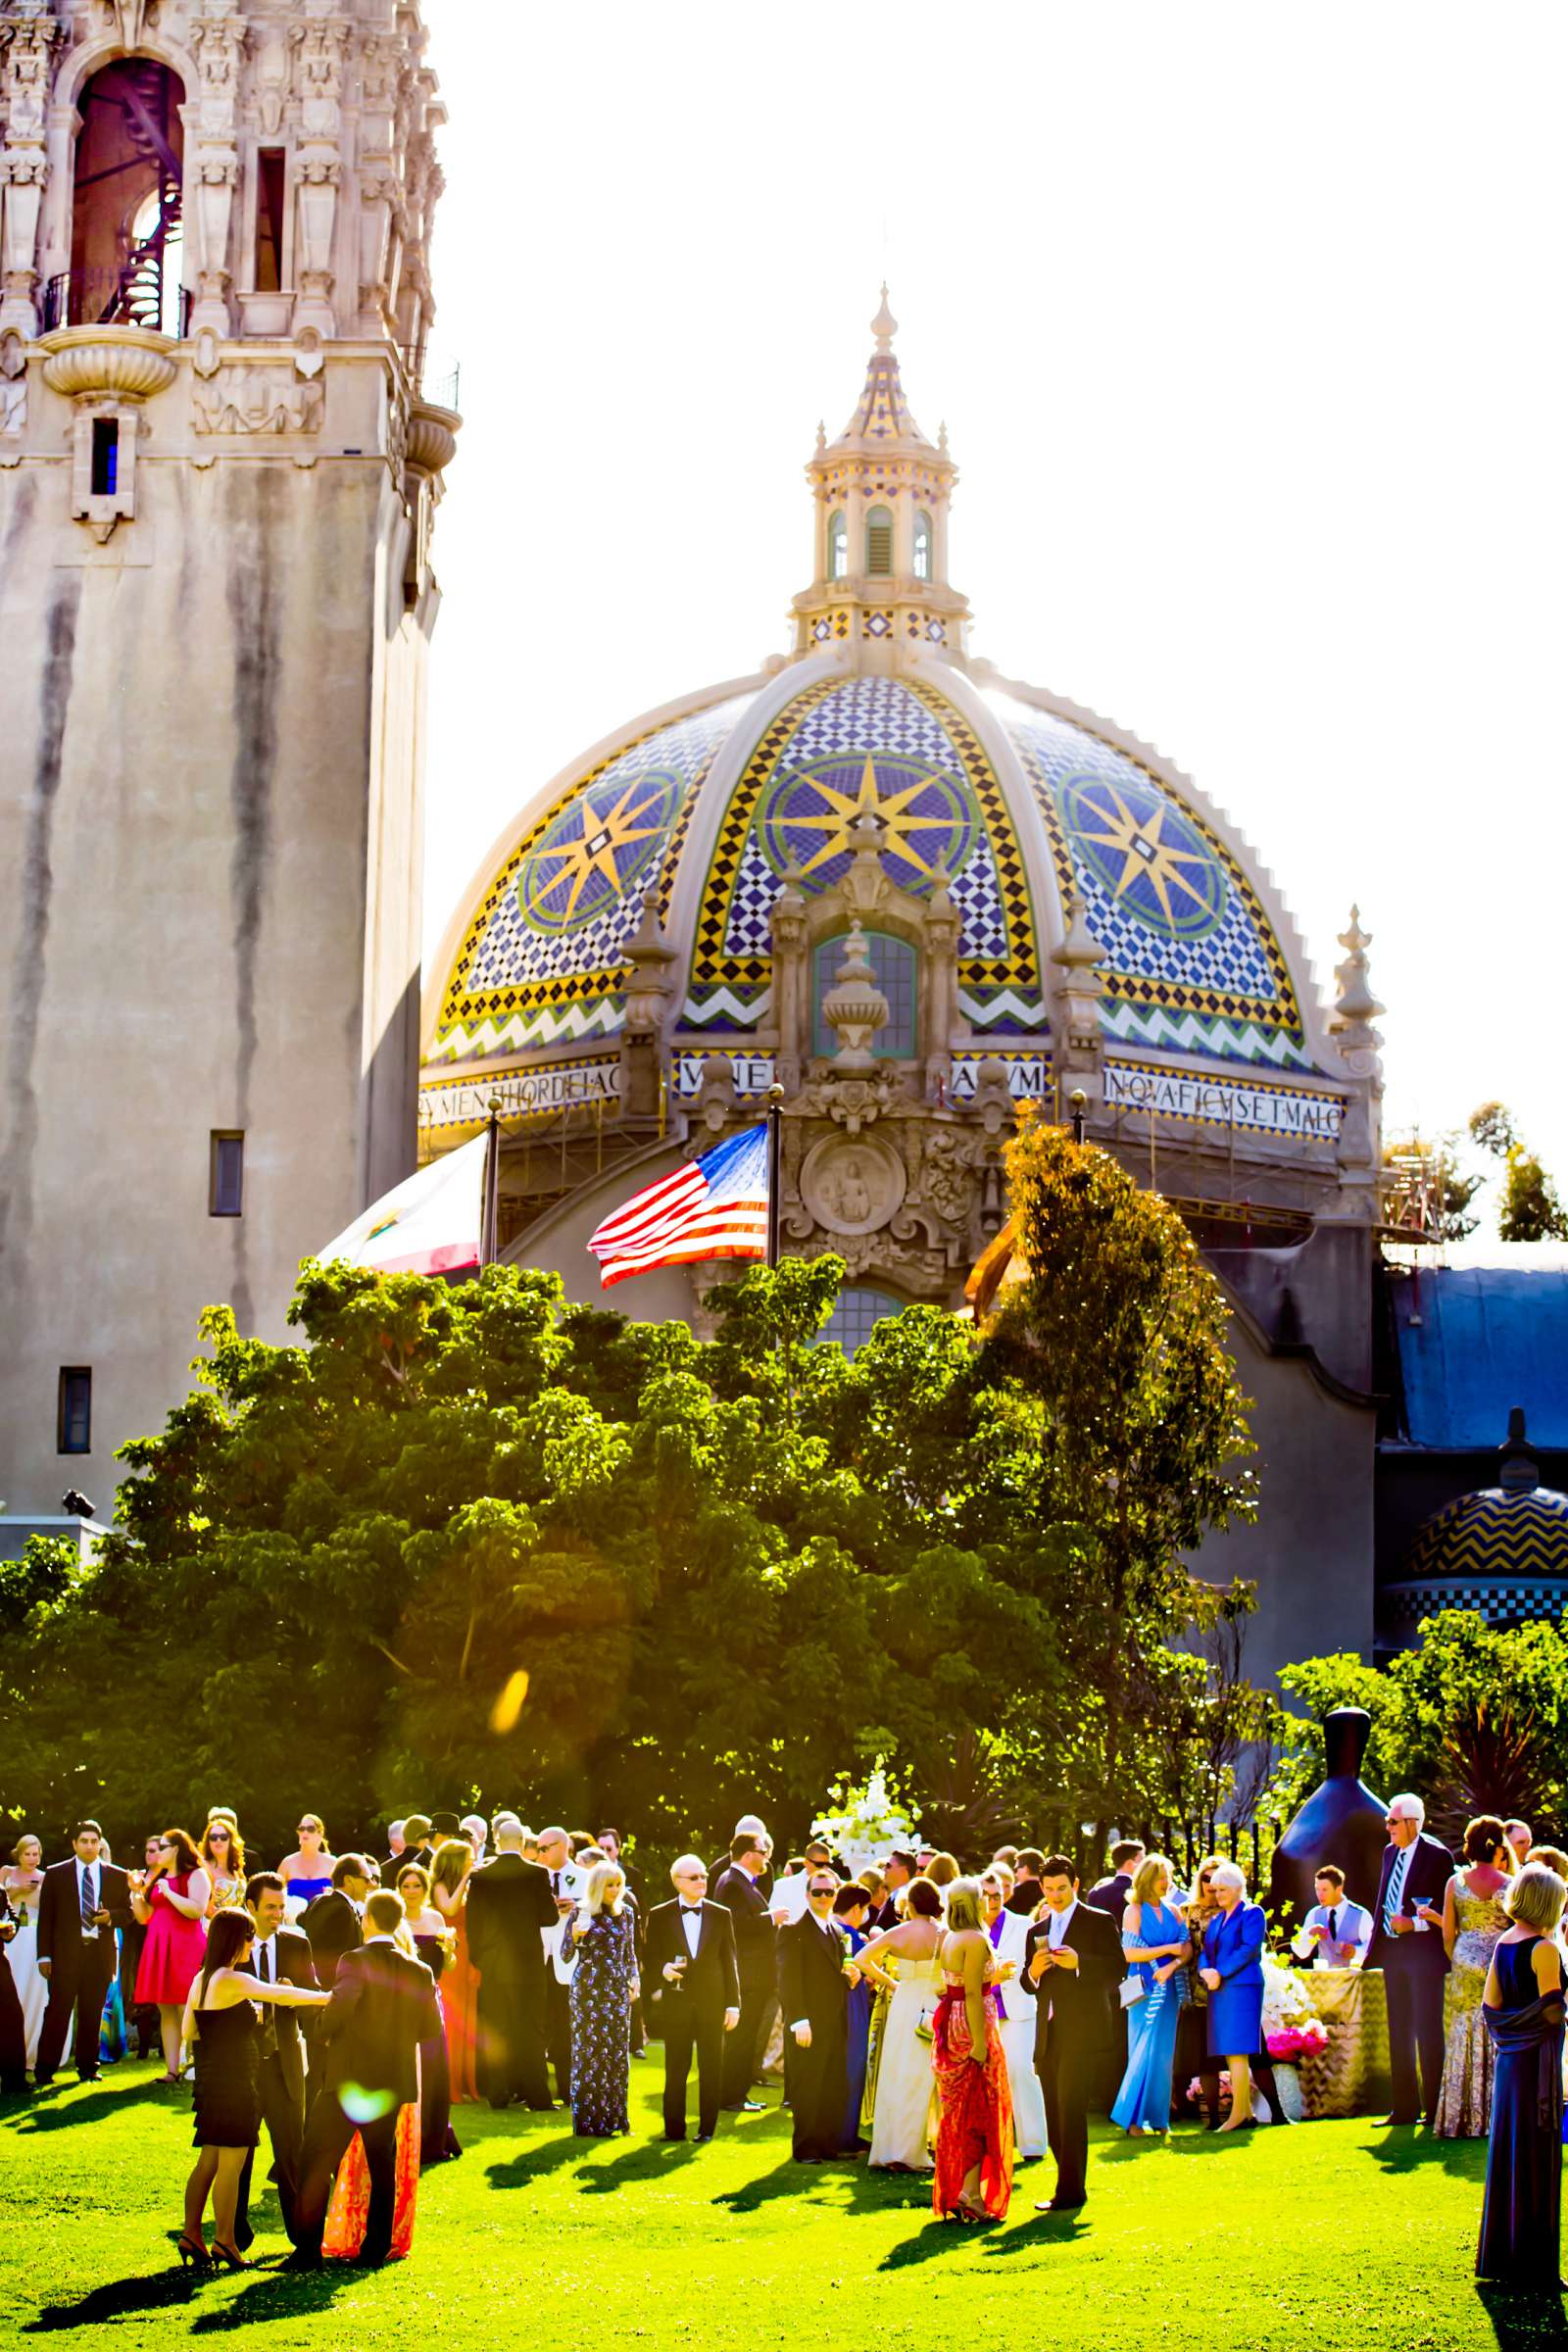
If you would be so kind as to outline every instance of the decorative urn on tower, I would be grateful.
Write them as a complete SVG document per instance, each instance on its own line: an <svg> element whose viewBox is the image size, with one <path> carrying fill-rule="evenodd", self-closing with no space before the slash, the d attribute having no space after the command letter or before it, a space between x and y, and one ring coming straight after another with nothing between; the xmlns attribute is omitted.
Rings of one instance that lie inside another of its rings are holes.
<svg viewBox="0 0 1568 2352"><path fill-rule="evenodd" d="M1372 1727L1366 1710L1347 1706L1331 1711L1324 1720L1326 1776L1321 1784L1298 1810L1275 1850L1270 1878L1269 1904L1277 1926L1298 1925L1316 1899L1313 1887L1314 1875L1323 1864L1333 1862L1345 1871L1347 1894L1369 1909L1375 1905L1383 1851L1387 1842L1385 1804L1358 1777Z"/></svg>

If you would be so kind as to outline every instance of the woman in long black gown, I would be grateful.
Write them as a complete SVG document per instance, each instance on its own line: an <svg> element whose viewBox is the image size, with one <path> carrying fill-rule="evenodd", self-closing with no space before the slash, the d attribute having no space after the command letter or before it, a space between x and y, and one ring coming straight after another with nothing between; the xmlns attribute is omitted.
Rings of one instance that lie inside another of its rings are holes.
<svg viewBox="0 0 1568 2352"><path fill-rule="evenodd" d="M1561 1957L1552 1938L1568 1898L1568 1884L1544 1865L1531 1864L1513 1881L1503 1904L1513 1923L1494 1947L1484 1995L1483 2019L1496 2048L1485 2199L1477 2262L1477 2276L1518 2286L1556 2288L1560 2282L1560 2208L1562 2158L1564 2000Z"/></svg>

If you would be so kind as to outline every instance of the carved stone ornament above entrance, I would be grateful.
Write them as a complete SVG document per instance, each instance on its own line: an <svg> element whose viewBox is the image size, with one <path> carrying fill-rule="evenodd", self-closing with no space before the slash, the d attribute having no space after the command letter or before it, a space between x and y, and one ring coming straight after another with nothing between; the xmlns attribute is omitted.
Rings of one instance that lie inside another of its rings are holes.
<svg viewBox="0 0 1568 2352"><path fill-rule="evenodd" d="M906 1172L900 1154L877 1137L833 1135L819 1139L807 1153L800 1174L800 1196L820 1227L835 1235L855 1238L874 1232L888 1224L902 1206L906 1189Z"/></svg>

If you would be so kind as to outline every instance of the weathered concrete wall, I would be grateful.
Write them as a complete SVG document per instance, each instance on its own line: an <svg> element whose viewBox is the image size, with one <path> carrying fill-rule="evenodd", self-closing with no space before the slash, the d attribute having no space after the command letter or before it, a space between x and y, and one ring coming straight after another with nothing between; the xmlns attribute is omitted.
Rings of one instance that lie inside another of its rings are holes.
<svg viewBox="0 0 1568 2352"><path fill-rule="evenodd" d="M1266 1356L1239 1317L1232 1317L1231 1342L1244 1391L1254 1401L1249 1419L1258 1451L1250 1460L1261 1490L1258 1519L1210 1537L1193 1558L1198 1573L1217 1584L1238 1576L1256 1581L1259 1605L1248 1628L1245 1666L1252 1681L1266 1684L1283 1664L1331 1650L1351 1648L1370 1660L1373 1635L1373 1551L1376 1409L1346 1402L1324 1392L1302 1358Z"/></svg>
<svg viewBox="0 0 1568 2352"><path fill-rule="evenodd" d="M25 458L0 475L0 1495L15 1509L55 1508L66 1484L80 1486L108 1516L120 1442L156 1426L185 1390L201 1306L229 1299L244 1329L280 1339L297 1263L414 1164L416 1124L424 629L403 594L410 520L385 446L385 363L362 350L326 367L322 418L307 451L296 436L194 434L189 369L148 403L135 465L135 513L102 545L70 512L71 401L53 396L30 365ZM77 1363L94 1369L92 1454L56 1452L58 1371ZM244 1215L209 1216L209 1132L246 1131Z"/></svg>

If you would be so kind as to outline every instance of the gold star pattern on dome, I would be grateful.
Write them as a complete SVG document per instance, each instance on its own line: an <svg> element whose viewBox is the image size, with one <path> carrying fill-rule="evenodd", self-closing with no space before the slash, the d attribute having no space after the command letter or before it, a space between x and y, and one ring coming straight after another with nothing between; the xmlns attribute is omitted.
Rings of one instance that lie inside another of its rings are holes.
<svg viewBox="0 0 1568 2352"><path fill-rule="evenodd" d="M1198 869L1207 882L1211 860L1162 838L1169 811L1157 805L1140 819L1114 786L1105 785L1102 792L1111 808L1102 812L1106 830L1096 831L1083 824L1082 838L1122 856L1122 870L1113 885L1113 896L1120 900L1140 876L1147 877L1173 931L1182 927L1172 906L1171 891L1178 890L1206 912L1210 905L1210 889L1197 887L1182 870L1184 866Z"/></svg>
<svg viewBox="0 0 1568 2352"><path fill-rule="evenodd" d="M951 839L954 829L953 813L915 814L911 808L933 779L923 777L884 796L880 790L871 754L866 755L858 793L848 794L817 776L812 779L814 790L827 805L818 811L787 815L782 826L789 833L805 832L816 842L810 856L800 861L803 877L831 858L855 851L854 829L859 817L870 814L879 827L878 847L884 855L901 858L933 882L946 866L934 866L921 856L911 836L937 832Z"/></svg>
<svg viewBox="0 0 1568 2352"><path fill-rule="evenodd" d="M660 833L667 821L666 793L662 781L650 791L645 778L629 782L610 810L598 814L586 797L580 808L581 834L574 840L552 839L534 856L531 897L554 896L564 884L569 884L568 896L556 920L569 923L585 888L597 876L614 893L622 885L617 854ZM652 814L653 822L639 825L639 819ZM537 870L548 864L549 874Z"/></svg>

